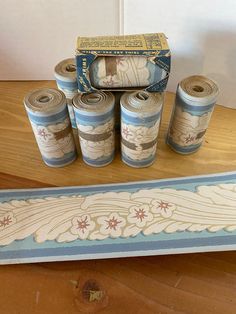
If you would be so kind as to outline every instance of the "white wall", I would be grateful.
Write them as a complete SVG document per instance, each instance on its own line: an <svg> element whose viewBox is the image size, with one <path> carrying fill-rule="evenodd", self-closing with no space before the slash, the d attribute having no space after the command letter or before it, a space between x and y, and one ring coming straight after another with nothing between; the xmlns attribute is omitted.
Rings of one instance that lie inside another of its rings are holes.
<svg viewBox="0 0 236 314"><path fill-rule="evenodd" d="M124 0L124 34L155 32L164 32L169 38L169 43L172 53L172 64L171 77L168 86L168 90L176 91L177 82L186 77L193 74L203 74L216 80L220 87L221 93L218 101L224 105L236 107L236 0L230 0L172 0Z"/></svg>
<svg viewBox="0 0 236 314"><path fill-rule="evenodd" d="M119 34L119 0L15 0L0 0L0 80L28 80L53 79L53 69L56 63L65 58L73 56L75 48L77 36L90 35Z"/></svg>
<svg viewBox="0 0 236 314"><path fill-rule="evenodd" d="M172 54L172 67L171 76L168 86L168 90L175 91L178 82L183 78L192 74L204 74L216 80L219 84L221 91L219 100L222 104L236 107L236 0L230 0L140 0L0 0L0 80L12 80L53 79L53 68L57 62L74 54L76 39L77 35L97 35L127 33L164 32L168 36Z"/></svg>

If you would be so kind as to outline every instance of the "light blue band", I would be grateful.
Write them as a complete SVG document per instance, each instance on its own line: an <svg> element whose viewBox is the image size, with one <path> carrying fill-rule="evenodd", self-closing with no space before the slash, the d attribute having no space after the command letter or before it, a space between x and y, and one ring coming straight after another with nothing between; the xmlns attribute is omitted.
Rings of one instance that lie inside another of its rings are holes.
<svg viewBox="0 0 236 314"><path fill-rule="evenodd" d="M122 110L121 112L121 116L122 120L123 120L127 123L131 123L135 125L142 125L148 123L155 122L160 118L161 112L159 112L156 114L152 116L146 117L141 118L132 116L127 114Z"/></svg>
<svg viewBox="0 0 236 314"><path fill-rule="evenodd" d="M102 166L107 164L111 162L114 158L114 152L111 152L113 153L109 156L105 158L93 159L91 159L87 157L83 156L83 160L88 164L90 164L96 166Z"/></svg>
<svg viewBox="0 0 236 314"><path fill-rule="evenodd" d="M144 159L140 160L136 160L130 159L127 155L122 152L122 161L123 161L129 165L136 167L143 167L151 165L154 161L155 159L156 154L155 156L155 154L150 156L149 158Z"/></svg>
<svg viewBox="0 0 236 314"><path fill-rule="evenodd" d="M62 158L53 158L49 159L42 156L43 159L47 165L56 166L62 166L67 164L71 162L76 159L77 155L77 152L75 151L65 154Z"/></svg>
<svg viewBox="0 0 236 314"><path fill-rule="evenodd" d="M78 109L74 108L75 117L76 117L77 124L82 124L82 122L92 122L103 123L109 120L113 117L113 111L110 111L104 114L100 115L87 115L81 114L76 110Z"/></svg>
<svg viewBox="0 0 236 314"><path fill-rule="evenodd" d="M67 118L69 118L67 106L65 104L65 107L61 112L54 114L46 116L42 116L36 115L28 111L27 111L30 121L31 121L36 124L45 125L45 126L49 124L55 124L55 123L64 121Z"/></svg>
<svg viewBox="0 0 236 314"><path fill-rule="evenodd" d="M186 111L192 114L193 115L202 115L210 111L214 108L215 102L211 104L207 105L197 105L199 106L194 105L190 105L183 101L185 100L181 99L179 95L177 93L176 98L176 105L180 107Z"/></svg>
<svg viewBox="0 0 236 314"><path fill-rule="evenodd" d="M63 81L56 79L57 84L60 88L64 88L69 90L72 91L76 90L76 91L78 90L78 86L77 81L72 82L64 81Z"/></svg>
<svg viewBox="0 0 236 314"><path fill-rule="evenodd" d="M171 138L168 136L167 135L166 143L172 147L176 152L179 152L183 154L186 153L184 154L192 153L199 149L202 143L200 143L195 145L191 145L184 147L185 146L181 146L173 142Z"/></svg>
<svg viewBox="0 0 236 314"><path fill-rule="evenodd" d="M72 128L77 129L76 120L70 116L70 119Z"/></svg>

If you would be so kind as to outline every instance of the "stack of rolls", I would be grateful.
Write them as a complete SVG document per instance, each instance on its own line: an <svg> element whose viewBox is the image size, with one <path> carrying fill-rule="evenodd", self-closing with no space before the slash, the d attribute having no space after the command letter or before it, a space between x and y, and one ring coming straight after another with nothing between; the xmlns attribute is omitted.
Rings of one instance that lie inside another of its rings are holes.
<svg viewBox="0 0 236 314"><path fill-rule="evenodd" d="M47 165L57 167L66 165L76 159L76 148L80 144L83 161L90 166L101 167L109 164L113 161L115 153L115 137L114 126L121 131L121 160L129 166L139 168L151 166L155 160L164 99L164 91L168 80L170 67L170 52L164 34L148 34L139 36L123 37L117 41L112 36L109 42L100 39L82 38L76 55L77 61L73 58L64 59L55 66L54 73L58 89L44 89L33 91L25 97L24 102L43 160ZM187 154L197 151L202 144L219 91L215 82L203 76L195 75L182 80L178 85L175 102L166 141L172 149L181 154ZM120 55L114 47L122 42L126 43ZM135 50L140 46L142 50Z"/></svg>
<svg viewBox="0 0 236 314"><path fill-rule="evenodd" d="M146 57L123 57L111 58L108 57L104 58L97 58L92 66L91 72L93 75L91 79L98 90L94 92L86 93L77 93L75 59L67 59L60 62L55 68L55 75L58 87L66 94L72 125L72 126L78 130L78 136L83 159L86 164L97 167L104 166L112 162L115 149L114 124L117 129L121 129L121 141L122 161L128 165L134 167L146 167L150 165L154 162L156 153L157 139L163 102L163 93L152 93L141 91L125 92L126 82L121 83L122 90L113 92L101 90L104 86L100 84L106 81L103 71L103 61L106 60L106 67L112 68L112 64L118 60L121 67L131 62L130 74L131 76L128 80L132 86L144 86L151 83L154 80L161 79L165 71L158 71L159 68L150 63L146 62ZM133 68L146 73L145 77L137 72L132 72ZM134 135L132 139L126 134L126 130ZM131 66L133 61L135 67Z"/></svg>

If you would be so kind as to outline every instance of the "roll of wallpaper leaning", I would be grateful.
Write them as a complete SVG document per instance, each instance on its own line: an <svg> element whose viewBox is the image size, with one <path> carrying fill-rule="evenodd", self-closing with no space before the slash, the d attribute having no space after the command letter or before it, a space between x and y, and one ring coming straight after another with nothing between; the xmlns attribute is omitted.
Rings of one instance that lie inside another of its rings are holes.
<svg viewBox="0 0 236 314"><path fill-rule="evenodd" d="M153 84L163 79L166 75L166 71L157 66L154 62L152 57L140 56L106 56L102 57L97 57L90 67L90 78L92 86L96 88L116 88L145 87Z"/></svg>
<svg viewBox="0 0 236 314"><path fill-rule="evenodd" d="M95 93L83 94L79 94L73 98L73 103L77 126L80 144L84 162L92 166L98 167L107 165L113 161L115 148L114 141L114 110L115 98L113 94L109 92L93 92Z"/></svg>
<svg viewBox="0 0 236 314"><path fill-rule="evenodd" d="M127 165L138 168L150 166L154 162L156 154L157 140L163 103L163 93L150 93L142 91L136 91L134 92L125 92L121 98L121 149L122 159Z"/></svg>
<svg viewBox="0 0 236 314"><path fill-rule="evenodd" d="M27 95L25 96L24 103L40 152L44 161L48 166L55 167L62 167L72 162L76 159L77 155L72 132L65 96L61 91L54 89L49 89L45 88L32 91Z"/></svg>
<svg viewBox="0 0 236 314"><path fill-rule="evenodd" d="M173 110L167 137L167 144L169 144L172 149L179 153L184 154L192 153L199 149L202 144L216 101L219 91L217 84L213 81L203 76L190 76L179 83L176 94L175 105Z"/></svg>
<svg viewBox="0 0 236 314"><path fill-rule="evenodd" d="M57 84L58 89L60 89L65 95L67 99L67 103L72 126L74 128L76 128L76 123L73 110L73 107L71 103L72 98L78 93L78 88L77 79L76 68L75 59L73 58L69 58L62 61L55 66L55 68L54 73Z"/></svg>

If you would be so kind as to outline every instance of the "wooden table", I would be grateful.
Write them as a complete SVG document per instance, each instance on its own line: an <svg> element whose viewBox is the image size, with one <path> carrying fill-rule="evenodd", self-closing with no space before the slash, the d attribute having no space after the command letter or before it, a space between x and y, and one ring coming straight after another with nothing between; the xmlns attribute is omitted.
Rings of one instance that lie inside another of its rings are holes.
<svg viewBox="0 0 236 314"><path fill-rule="evenodd" d="M236 313L236 252L223 252L221 253L212 253L180 255L69 262L0 266L0 313L69 313L147 313ZM178 155L165 145L165 137L171 108L174 98L174 94L167 94L159 138L158 159L152 167L144 169L132 169L123 164L118 152L113 163L105 168L95 169L84 164L81 157L69 166L57 169L46 167L42 161L22 103L23 96L32 89L43 87L55 87L55 82L0 82L0 188L22 188L100 184L176 177L236 170L236 110L229 109L217 106L212 118L204 146L195 154L188 156Z"/></svg>

